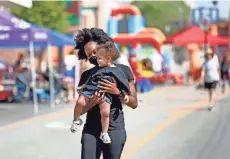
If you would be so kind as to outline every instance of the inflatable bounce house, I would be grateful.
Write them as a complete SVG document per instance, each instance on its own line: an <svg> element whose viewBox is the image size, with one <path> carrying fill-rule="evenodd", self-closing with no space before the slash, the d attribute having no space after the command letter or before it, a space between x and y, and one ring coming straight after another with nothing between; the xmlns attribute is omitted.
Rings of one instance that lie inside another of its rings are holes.
<svg viewBox="0 0 230 159"><path fill-rule="evenodd" d="M130 45L131 43L132 49L131 53L135 53L140 46L140 43L148 43L153 45L158 51L160 53L161 49L161 45L162 45L166 38L165 36L159 29L155 28L145 28L145 20L140 11L136 6L130 5L126 5L119 8L113 9L111 13L110 17L108 21L108 33L113 39L116 43L124 45ZM118 33L118 26L119 20L117 17L121 14L129 14L128 21L128 33Z"/></svg>
<svg viewBox="0 0 230 159"><path fill-rule="evenodd" d="M108 33L113 39L117 46L122 45L128 45L130 49L129 52L131 54L137 54L141 53L141 44L148 44L152 45L155 50L162 56L162 46L164 42L166 39L166 37L163 32L159 29L153 27L151 28L146 28L145 25L145 19L142 15L140 10L135 6L131 5L125 5L118 8L112 9L111 15L110 16L108 20ZM170 75L165 76L163 81L162 77L158 77L151 71L147 69L142 69L142 79L147 79L152 83L153 80L154 82L159 79L161 79L160 82L164 82L168 78L172 78L176 84L177 84L181 83L181 79L178 78L173 75L168 76ZM120 23L119 15L125 15L125 13L129 15L127 20L128 26L127 33L119 33L119 21ZM151 89L152 89L152 84L148 84L149 82L144 82L146 83L145 84L141 84L140 89L145 92ZM143 68L143 64L145 64L145 62L141 64L141 68ZM141 88L145 86L149 87L147 88ZM138 86L139 81L136 81Z"/></svg>

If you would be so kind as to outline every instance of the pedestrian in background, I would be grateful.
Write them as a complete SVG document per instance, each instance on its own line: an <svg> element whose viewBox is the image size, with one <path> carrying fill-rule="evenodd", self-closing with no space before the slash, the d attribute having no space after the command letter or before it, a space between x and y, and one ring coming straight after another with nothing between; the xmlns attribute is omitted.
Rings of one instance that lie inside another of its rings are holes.
<svg viewBox="0 0 230 159"><path fill-rule="evenodd" d="M217 55L214 54L211 49L210 50L209 48L205 54L205 58L204 62L202 66L202 78L201 78L204 83L205 88L208 90L209 100L209 104L208 109L211 110L214 108L215 104L215 90L218 82L220 78L219 71L219 61Z"/></svg>
<svg viewBox="0 0 230 159"><path fill-rule="evenodd" d="M222 88L222 92L225 93L226 83L227 82L230 87L229 75L230 61L229 63L228 55L226 52L221 62L220 68L221 66L221 71L219 72L221 72Z"/></svg>
<svg viewBox="0 0 230 159"><path fill-rule="evenodd" d="M72 101L74 98L74 92L75 84L74 86L75 78L75 66L77 62L77 57L75 53L73 52L75 51L71 51L70 53L65 56L64 60L65 66L64 76L65 76L64 80L67 86L68 98L69 101Z"/></svg>

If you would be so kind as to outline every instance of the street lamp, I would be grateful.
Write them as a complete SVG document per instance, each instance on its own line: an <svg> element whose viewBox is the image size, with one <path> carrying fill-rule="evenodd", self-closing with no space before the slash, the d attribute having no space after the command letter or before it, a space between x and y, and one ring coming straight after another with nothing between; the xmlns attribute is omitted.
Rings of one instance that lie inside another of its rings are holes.
<svg viewBox="0 0 230 159"><path fill-rule="evenodd" d="M218 5L218 1L212 1L213 6L217 7L216 6Z"/></svg>

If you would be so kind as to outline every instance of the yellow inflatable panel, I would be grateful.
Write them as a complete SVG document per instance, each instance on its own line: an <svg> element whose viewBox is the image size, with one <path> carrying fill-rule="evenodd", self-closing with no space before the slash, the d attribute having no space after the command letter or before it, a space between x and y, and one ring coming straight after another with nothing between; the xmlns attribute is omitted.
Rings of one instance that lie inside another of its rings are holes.
<svg viewBox="0 0 230 159"><path fill-rule="evenodd" d="M147 77L147 78L155 76L153 75L155 74L151 71L149 71L143 70L142 75L143 77Z"/></svg>

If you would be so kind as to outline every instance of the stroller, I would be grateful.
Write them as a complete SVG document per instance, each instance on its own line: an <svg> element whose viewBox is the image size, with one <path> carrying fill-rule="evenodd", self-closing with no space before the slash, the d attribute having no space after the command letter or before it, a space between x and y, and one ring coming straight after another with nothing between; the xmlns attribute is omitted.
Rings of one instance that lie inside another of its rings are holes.
<svg viewBox="0 0 230 159"><path fill-rule="evenodd" d="M58 104L63 103L61 102L67 103L68 101L67 93L67 89L64 84L63 82L63 78L59 74L52 72L52 73L54 80L55 99L55 103ZM42 87L38 89L37 90L38 100L42 102L46 100L50 100L50 88L49 84L50 84L49 72L48 71L44 73L39 73L39 74L42 78L47 84L46 87Z"/></svg>
<svg viewBox="0 0 230 159"><path fill-rule="evenodd" d="M32 74L30 70L25 70L25 71L18 73L15 78L16 80L17 91L17 95L15 96L14 97L14 101L19 102L24 102L33 101L33 88L31 87L32 79ZM38 73L37 76L36 81L37 85L36 94L38 98L38 102L42 103L48 100L50 100L50 92L49 81L50 81L49 77L49 73L48 71L45 73ZM55 102L56 104L60 104L62 102L68 102L67 94L67 90L62 83L62 76L61 78L58 74L54 74L53 72L54 82L55 98ZM42 78L44 81L39 80ZM40 76L41 78L38 77Z"/></svg>

